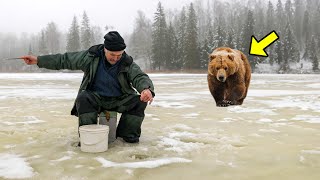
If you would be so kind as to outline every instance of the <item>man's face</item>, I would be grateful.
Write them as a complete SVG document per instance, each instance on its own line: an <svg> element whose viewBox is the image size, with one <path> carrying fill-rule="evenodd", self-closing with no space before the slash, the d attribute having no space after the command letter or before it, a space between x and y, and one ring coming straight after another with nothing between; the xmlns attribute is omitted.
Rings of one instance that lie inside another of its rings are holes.
<svg viewBox="0 0 320 180"><path fill-rule="evenodd" d="M116 64L121 58L124 51L125 50L119 51L110 51L105 48L104 47L105 56L108 62L112 65Z"/></svg>

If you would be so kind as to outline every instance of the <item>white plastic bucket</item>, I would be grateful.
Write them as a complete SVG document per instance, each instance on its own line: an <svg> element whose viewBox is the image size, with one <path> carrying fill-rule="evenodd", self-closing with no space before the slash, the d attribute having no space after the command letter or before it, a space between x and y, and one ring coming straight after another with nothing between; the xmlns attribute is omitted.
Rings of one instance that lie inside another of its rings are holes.
<svg viewBox="0 0 320 180"><path fill-rule="evenodd" d="M92 125L84 125L79 127L80 137L81 147L81 151L86 152L103 152L107 150L108 148L108 142L109 126L105 125L99 125L96 124Z"/></svg>

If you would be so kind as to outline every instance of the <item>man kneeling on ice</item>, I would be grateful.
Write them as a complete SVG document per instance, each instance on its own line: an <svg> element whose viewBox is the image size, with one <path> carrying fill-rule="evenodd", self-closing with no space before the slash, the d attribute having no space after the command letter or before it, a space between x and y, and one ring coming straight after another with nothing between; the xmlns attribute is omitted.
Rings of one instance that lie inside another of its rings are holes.
<svg viewBox="0 0 320 180"><path fill-rule="evenodd" d="M79 126L93 124L97 123L98 114L104 110L113 111L122 113L116 132L117 137L121 137L125 141L129 143L137 143L141 134L141 126L145 115L144 112L148 102L151 103L155 95L154 91L154 87L152 82L148 75L141 71L141 69L125 51L126 45L123 39L119 33L115 31L111 31L104 36L104 44L97 45L93 46L87 50L78 52L69 52L62 54L38 56L38 57L29 55L21 57L28 65L36 64L41 68L57 70L64 69L77 70L81 70L85 73L73 108L71 114L79 117ZM139 96L136 91L140 92Z"/></svg>

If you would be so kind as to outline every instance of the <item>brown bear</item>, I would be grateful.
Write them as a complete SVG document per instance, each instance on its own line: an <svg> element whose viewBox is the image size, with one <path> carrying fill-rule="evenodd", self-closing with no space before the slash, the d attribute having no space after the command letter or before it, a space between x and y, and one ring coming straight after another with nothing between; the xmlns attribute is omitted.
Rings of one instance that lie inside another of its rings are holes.
<svg viewBox="0 0 320 180"><path fill-rule="evenodd" d="M241 105L246 97L251 77L251 68L248 60L246 56L240 51L226 47L219 47L212 52L209 56L208 71L207 77L209 89L211 93L215 100L217 106L224 107L231 105Z"/></svg>

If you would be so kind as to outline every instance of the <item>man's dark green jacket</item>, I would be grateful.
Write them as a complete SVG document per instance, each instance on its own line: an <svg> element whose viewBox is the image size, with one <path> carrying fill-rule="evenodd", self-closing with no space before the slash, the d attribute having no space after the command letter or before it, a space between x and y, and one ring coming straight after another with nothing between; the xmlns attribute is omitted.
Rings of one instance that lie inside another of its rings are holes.
<svg viewBox="0 0 320 180"><path fill-rule="evenodd" d="M78 94L82 91L87 90L90 86L95 76L101 55L100 53L103 48L103 45L95 45L87 50L78 52L69 52L62 54L38 56L38 63L37 65L41 68L56 70L64 69L75 70L82 70L84 73L83 79ZM153 96L155 95L154 91L154 87L152 82L148 75L143 72L137 64L133 61L132 57L128 55L124 52L121 58L118 76L118 79L121 86L121 90L124 95L128 95L137 94L137 92L133 89L136 89L140 93L145 89L150 89ZM75 106L72 109L71 114L78 116Z"/></svg>

